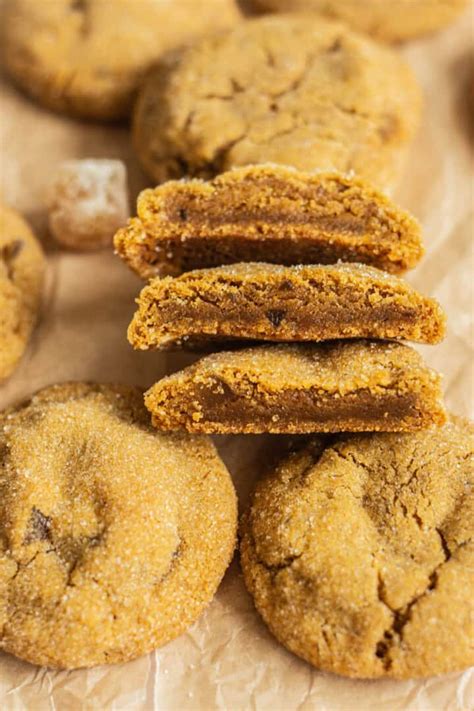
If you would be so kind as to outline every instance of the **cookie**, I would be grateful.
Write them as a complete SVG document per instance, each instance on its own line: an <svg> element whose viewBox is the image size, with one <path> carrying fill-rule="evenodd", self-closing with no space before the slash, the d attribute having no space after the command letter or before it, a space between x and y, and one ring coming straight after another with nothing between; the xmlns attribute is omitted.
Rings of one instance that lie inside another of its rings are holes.
<svg viewBox="0 0 474 711"><path fill-rule="evenodd" d="M474 545L473 456L474 428L468 421L453 417L444 427L408 434L341 435L330 439L315 438L301 452L291 455L258 484L251 507L242 520L241 559L245 581L258 610L276 638L290 650L321 670L362 678L391 677L401 679L442 674L474 665L472 642Z"/></svg>
<svg viewBox="0 0 474 711"><path fill-rule="evenodd" d="M420 294L403 280L372 268L357 264L317 265L287 267L261 263L246 263L189 272L175 278L154 279L142 291L137 300L138 308L128 330L128 340L136 349L164 348L195 340L220 340L319 341L354 337L410 340L427 343L438 343L445 335L445 316L437 302Z"/></svg>
<svg viewBox="0 0 474 711"><path fill-rule="evenodd" d="M4 55L7 71L26 92L51 109L75 116L103 120L125 118L130 112L137 89L147 71L163 54L184 44L203 34L233 26L241 16L234 0L204 0L196 13L196 0L49 0L43 3L32 0L10 0L6 5L3 35Z"/></svg>
<svg viewBox="0 0 474 711"><path fill-rule="evenodd" d="M244 261L259 261L289 265L301 263L333 263L339 260L365 263L397 274L414 267L423 254L419 225L414 218L364 181L339 174L318 173L313 175L282 166L264 165L234 169L206 182L199 180L171 181L152 190L145 190L140 194L137 206L138 216L116 234L115 249L128 265L143 278L178 274L182 271Z"/></svg>
<svg viewBox="0 0 474 711"><path fill-rule="evenodd" d="M40 305L46 261L40 244L23 218L13 210L0 205L0 382L12 373L22 356L37 320Z"/></svg>
<svg viewBox="0 0 474 711"><path fill-rule="evenodd" d="M451 23L466 6L468 0L389 0L366 0L362 3L358 0L253 0L255 7L272 11L317 11L329 17L344 21L353 28L370 34L379 39L390 42L405 41L437 30Z"/></svg>
<svg viewBox="0 0 474 711"><path fill-rule="evenodd" d="M134 114L134 144L143 167L156 182L185 175L211 177L233 166L272 162L292 166L302 170L332 170L355 173L381 187L393 187L402 165L405 151L418 125L421 100L420 89L411 71L399 55L338 23L313 16L293 15L268 16L244 21L233 30L198 42L164 62L148 78L139 94Z"/></svg>
<svg viewBox="0 0 474 711"><path fill-rule="evenodd" d="M161 646L182 633L198 617L213 596L234 552L236 528L236 498L231 479L210 441L205 438L159 434L151 428L140 390L128 387L73 383L50 387L37 394L27 403L0 416L0 649L41 666L72 668L127 661Z"/></svg>
<svg viewBox="0 0 474 711"><path fill-rule="evenodd" d="M158 429L210 433L295 433L357 431L413 431L445 422L445 414L441 396L439 375L426 367L418 353L409 347L395 342L350 340L311 345L269 345L207 356L196 363L157 382L145 395L145 404L152 414L153 423Z"/></svg>

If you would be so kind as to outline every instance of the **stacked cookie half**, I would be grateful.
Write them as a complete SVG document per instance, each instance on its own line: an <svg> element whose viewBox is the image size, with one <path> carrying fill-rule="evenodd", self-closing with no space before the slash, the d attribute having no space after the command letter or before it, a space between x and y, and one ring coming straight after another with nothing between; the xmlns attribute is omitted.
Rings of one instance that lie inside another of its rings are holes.
<svg viewBox="0 0 474 711"><path fill-rule="evenodd" d="M116 250L141 276L152 277L138 298L138 308L127 334L132 345L139 349L161 349L182 346L231 348L203 357L193 365L158 382L148 391L145 401L158 429L208 433L293 433L359 431L410 431L445 422L439 376L426 366L417 352L400 341L436 343L444 337L445 317L437 302L420 294L395 274L415 265L422 254L419 228L416 221L363 181L334 174L307 174L280 166L265 165L235 169L209 182L198 180L170 182L139 195L138 216L116 235Z"/></svg>
<svg viewBox="0 0 474 711"><path fill-rule="evenodd" d="M318 668L354 677L421 677L461 669L472 662L470 626L472 537L472 424L445 414L438 374L426 366L418 352L402 341L435 344L444 338L445 316L438 302L415 291L399 274L415 266L423 254L418 222L362 180L335 173L305 173L281 166L263 165L235 169L207 182L199 179L169 182L139 195L137 216L115 236L116 249L128 265L148 282L137 299L138 308L127 332L130 343L137 349L203 348L219 350L154 384L144 397L154 425L158 430L198 433L313 433L313 438L260 481L242 523L241 559L245 581L259 612L279 642ZM457 638L456 650L449 650L453 629Z"/></svg>

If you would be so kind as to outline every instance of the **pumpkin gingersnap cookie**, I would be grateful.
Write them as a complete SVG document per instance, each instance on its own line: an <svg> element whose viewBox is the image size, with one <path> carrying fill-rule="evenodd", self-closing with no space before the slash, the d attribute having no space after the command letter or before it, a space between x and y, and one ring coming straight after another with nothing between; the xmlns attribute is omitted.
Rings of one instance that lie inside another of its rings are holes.
<svg viewBox="0 0 474 711"><path fill-rule="evenodd" d="M340 435L329 439L314 439L301 451L289 457L259 483L242 524L241 560L246 584L263 619L281 644L320 669L352 677L373 678L377 677L418 678L460 670L474 663L472 641L474 544L473 453L474 427L464 419L452 418L444 427L411 434Z"/></svg>
<svg viewBox="0 0 474 711"><path fill-rule="evenodd" d="M45 258L40 244L23 218L13 210L0 205L0 381L10 375L23 355L36 322L40 306L45 267Z"/></svg>
<svg viewBox="0 0 474 711"><path fill-rule="evenodd" d="M287 267L261 263L246 263L189 272L175 278L154 279L142 291L137 300L138 308L128 330L129 341L136 349L167 348L191 341L239 340L300 341L321 341L342 338L387 338L432 343L441 341L445 332L445 315L437 302L420 294L405 281L376 269L357 264L315 265Z"/></svg>
<svg viewBox="0 0 474 711"><path fill-rule="evenodd" d="M355 29L368 33L384 41L395 42L408 40L438 30L451 23L467 5L467 0L389 0L365 0L361 4L360 0L253 0L255 7L273 11L317 11L331 18L342 20Z"/></svg>
<svg viewBox="0 0 474 711"><path fill-rule="evenodd" d="M149 652L179 635L195 621L212 598L233 554L236 529L236 498L231 479L210 441L200 437L161 435L151 428L140 390L127 387L75 383L54 386L41 391L26 404L0 415L0 648L30 662L51 667L72 668L125 661Z"/></svg>
<svg viewBox="0 0 474 711"><path fill-rule="evenodd" d="M145 404L152 414L153 425L165 431L183 430L206 433L296 433L356 431L413 431L444 423L445 413L440 390L440 376L426 367L418 353L409 347L395 342L351 340L327 342L315 345L268 345L206 356L192 365L157 382L145 395Z"/></svg>
<svg viewBox="0 0 474 711"><path fill-rule="evenodd" d="M208 182L200 180L170 181L154 189L145 190L140 194L137 205L138 216L115 235L115 248L123 260L143 278L178 274L183 271L245 261L258 261L288 265L302 263L333 263L339 260L364 263L395 273L402 272L415 266L423 254L419 224L414 218L365 181L335 173L310 174L283 166L266 164L233 169Z"/></svg>
<svg viewBox="0 0 474 711"><path fill-rule="evenodd" d="M313 16L293 15L268 16L244 21L231 31L198 42L162 63L151 73L139 95L134 115L134 141L138 156L149 175L158 182L185 175L211 177L234 166L271 162L293 166L302 170L336 170L345 173L352 171L379 186L390 187L395 183L404 158L404 149L408 146L418 125L420 109L420 90L411 71L398 54L350 30L341 24Z"/></svg>
<svg viewBox="0 0 474 711"><path fill-rule="evenodd" d="M3 38L5 64L9 72L22 88L43 104L57 111L82 117L106 120L123 118L129 114L137 88L149 67L165 53L192 40L197 36L234 25L241 16L234 0L204 0L196 11L196 0L50 0L38 2L34 0L9 0L6 4Z"/></svg>

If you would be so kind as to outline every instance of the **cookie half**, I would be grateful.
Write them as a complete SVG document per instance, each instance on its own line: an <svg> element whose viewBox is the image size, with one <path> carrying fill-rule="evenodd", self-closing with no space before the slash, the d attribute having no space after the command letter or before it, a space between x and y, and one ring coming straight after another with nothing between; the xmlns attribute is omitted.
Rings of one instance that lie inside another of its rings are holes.
<svg viewBox="0 0 474 711"><path fill-rule="evenodd" d="M384 41L395 42L403 41L436 31L453 22L467 5L467 0L391 0L389 4L383 0L366 0L362 3L358 0L254 0L255 7L273 11L285 12L290 11L316 11L328 16L348 23L351 27L370 34Z"/></svg>
<svg viewBox="0 0 474 711"><path fill-rule="evenodd" d="M268 16L244 21L231 31L200 41L162 62L148 77L139 94L133 120L134 145L143 167L156 182L185 175L211 177L234 166L271 162L293 166L302 170L336 170L344 173L353 172L381 187L392 187L397 181L404 159L404 153L418 127L421 103L421 92L412 72L398 54L341 24L313 15L288 14Z"/></svg>
<svg viewBox="0 0 474 711"><path fill-rule="evenodd" d="M30 662L48 667L71 668L127 661L169 642L195 621L212 598L234 552L236 528L236 497L230 477L211 442L205 438L159 434L151 428L140 390L127 387L73 383L50 387L34 396L27 404L0 415L0 648Z"/></svg>
<svg viewBox="0 0 474 711"><path fill-rule="evenodd" d="M314 345L271 345L215 354L203 358L191 366L158 381L145 395L145 404L152 414L153 423L158 429L210 433L290 433L364 431L410 431L445 423L445 414L440 387L440 376L426 367L418 353L409 347L398 343L356 340L330 342Z"/></svg>
<svg viewBox="0 0 474 711"><path fill-rule="evenodd" d="M9 0L6 4L3 31L3 52L7 69L19 85L32 96L51 109L76 116L104 120L125 118L130 112L137 89L147 71L162 55L193 40L198 36L233 26L240 18L240 13L234 0L204 0L196 13L196 0L49 0L37 2L33 0Z"/></svg>
<svg viewBox="0 0 474 711"><path fill-rule="evenodd" d="M473 453L474 427L464 419L452 418L445 426L418 433L351 435L314 439L301 451L290 456L258 484L251 506L242 521L241 559L245 581L260 614L282 645L320 669L352 677L416 678L453 672L474 664L472 641L474 544Z"/></svg>
<svg viewBox="0 0 474 711"><path fill-rule="evenodd" d="M265 165L239 168L225 173L208 182L200 180L171 181L157 188L143 191L139 197L137 206L138 216L116 234L115 245L117 252L131 268L143 278L178 274L184 271L246 261L258 261L288 265L303 263L333 263L339 260L365 263L397 274L415 266L423 254L419 224L411 215L400 209L382 193L359 179L335 173L310 174L283 166Z"/></svg>
<svg viewBox="0 0 474 711"><path fill-rule="evenodd" d="M37 320L40 307L46 262L42 248L28 225L18 213L0 204L0 381L10 375L16 367L24 352Z"/></svg>
<svg viewBox="0 0 474 711"><path fill-rule="evenodd" d="M249 263L188 272L176 278L153 279L142 291L137 301L138 308L128 330L129 341L136 349L167 348L191 341L248 340L281 341L321 341L342 338L374 338L408 340L434 344L443 338L445 330L445 316L437 302L420 294L405 281L375 269L357 264L318 265L287 267L261 263Z"/></svg>

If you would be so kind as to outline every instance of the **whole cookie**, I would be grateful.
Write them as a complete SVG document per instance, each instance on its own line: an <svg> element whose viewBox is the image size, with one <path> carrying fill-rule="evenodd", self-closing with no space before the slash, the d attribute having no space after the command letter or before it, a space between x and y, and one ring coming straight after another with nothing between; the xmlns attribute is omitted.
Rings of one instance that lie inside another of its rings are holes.
<svg viewBox="0 0 474 711"><path fill-rule="evenodd" d="M41 391L26 404L0 415L0 648L30 662L51 667L70 668L120 662L142 655L178 636L195 621L214 594L232 556L236 529L236 499L231 479L210 441L204 438L164 436L151 430L139 389L78 383L54 386Z"/></svg>
<svg viewBox="0 0 474 711"><path fill-rule="evenodd" d="M459 670L474 663L472 644L472 616L474 612L473 545L474 500L472 496L474 427L467 421L454 417L444 427L413 434L342 435L331 439L314 439L304 450L292 455L258 485L251 507L244 517L241 556L246 584L262 617L280 642L317 668L353 677L372 678L384 676L398 678L424 677Z"/></svg>
<svg viewBox="0 0 474 711"><path fill-rule="evenodd" d="M389 0L365 0L361 2L357 0L253 0L256 7L273 11L316 11L344 21L353 27L386 41L403 41L438 30L453 21L467 4L467 0Z"/></svg>
<svg viewBox="0 0 474 711"><path fill-rule="evenodd" d="M134 142L143 166L156 181L187 175L210 177L233 166L274 162L305 170L352 171L383 187L391 186L398 175L404 152L417 127L420 109L420 90L410 70L398 55L337 23L313 16L293 14L269 16L243 22L232 31L203 40L175 55L152 72L139 95L134 116Z"/></svg>
<svg viewBox="0 0 474 711"><path fill-rule="evenodd" d="M13 210L0 205L0 381L11 374L23 354L37 319L38 310L40 306L45 267L45 258L40 244L23 218Z"/></svg>
<svg viewBox="0 0 474 711"><path fill-rule="evenodd" d="M200 3L197 11L196 0L52 0L38 2L34 0L10 0L6 5L3 38L5 62L8 70L20 86L46 106L58 111L82 117L107 120L121 118L128 115L138 85L149 68L162 54L189 41L198 35L234 25L240 15L234 0L206 0Z"/></svg>

